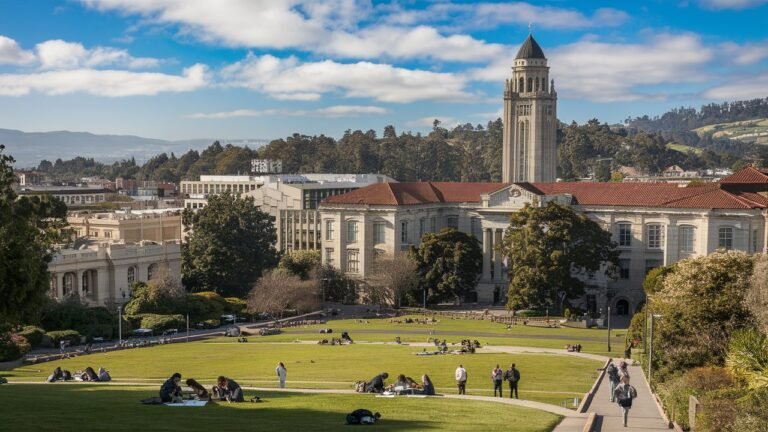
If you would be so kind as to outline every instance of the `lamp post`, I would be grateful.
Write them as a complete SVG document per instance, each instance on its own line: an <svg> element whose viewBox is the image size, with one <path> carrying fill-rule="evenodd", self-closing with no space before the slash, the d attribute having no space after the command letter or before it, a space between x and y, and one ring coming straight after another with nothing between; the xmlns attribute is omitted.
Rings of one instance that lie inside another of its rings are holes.
<svg viewBox="0 0 768 432"><path fill-rule="evenodd" d="M607 308L607 320L608 332L607 347L607 351L611 353L611 308L609 305Z"/></svg>
<svg viewBox="0 0 768 432"><path fill-rule="evenodd" d="M426 304L427 294L427 290L426 286L425 286L423 294L423 308L426 313Z"/></svg>
<svg viewBox="0 0 768 432"><path fill-rule="evenodd" d="M118 346L122 346L122 305L118 305L117 307L118 313L118 322L119 338L119 342Z"/></svg>

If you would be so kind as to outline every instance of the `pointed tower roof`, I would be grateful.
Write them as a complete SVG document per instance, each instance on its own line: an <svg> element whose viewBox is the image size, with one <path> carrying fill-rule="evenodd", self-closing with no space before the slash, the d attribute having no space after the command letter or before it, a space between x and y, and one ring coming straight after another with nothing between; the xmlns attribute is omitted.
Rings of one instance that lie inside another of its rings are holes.
<svg viewBox="0 0 768 432"><path fill-rule="evenodd" d="M533 38L530 33L520 48L517 54L515 59L546 59L542 49L537 42Z"/></svg>

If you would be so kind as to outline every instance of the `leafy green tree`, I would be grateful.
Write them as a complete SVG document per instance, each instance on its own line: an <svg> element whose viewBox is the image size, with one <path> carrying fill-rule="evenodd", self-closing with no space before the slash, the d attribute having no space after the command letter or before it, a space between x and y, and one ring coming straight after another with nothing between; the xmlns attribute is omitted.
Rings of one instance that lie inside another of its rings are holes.
<svg viewBox="0 0 768 432"><path fill-rule="evenodd" d="M252 197L241 197L228 193L210 197L207 206L195 212L186 209L183 215L184 228L189 237L182 248L182 272L184 284L193 291L213 291L225 296L245 296L264 271L275 266L278 262L277 253L273 246L276 240L276 232L272 218L255 206Z"/></svg>
<svg viewBox="0 0 768 432"><path fill-rule="evenodd" d="M754 321L745 300L749 287L753 266L753 258L741 252L716 252L708 256L681 261L676 264L673 271L664 276L661 289L649 297L649 311L662 316L655 324L653 345L654 355L653 361L660 377L679 370L708 365L723 366L730 335L740 329L754 327Z"/></svg>
<svg viewBox="0 0 768 432"><path fill-rule="evenodd" d="M49 290L49 274L47 268L51 258L51 249L54 243L60 240L60 231L65 225L66 206L60 200L46 196L17 196L12 187L15 178L12 167L14 160L11 156L3 154L4 146L0 144L0 300L0 324L17 324L36 315L44 304Z"/></svg>
<svg viewBox="0 0 768 432"><path fill-rule="evenodd" d="M605 231L594 221L566 206L551 202L543 207L534 207L528 204L521 210L510 217L510 227L506 230L499 250L509 261L510 282L507 307L514 310L523 309L542 309L549 305L557 305L559 292L563 292L567 298L576 298L584 294L584 275L596 273L602 268L606 276L613 277L618 260L618 253L609 233Z"/></svg>
<svg viewBox="0 0 768 432"><path fill-rule="evenodd" d="M444 228L438 233L428 233L424 235L418 248L412 246L409 252L417 267L417 271L421 278L421 290L427 289L427 303L435 303L462 297L476 288L482 266L482 253L479 241L474 237L451 228ZM412 301L422 298L417 292L411 292Z"/></svg>
<svg viewBox="0 0 768 432"><path fill-rule="evenodd" d="M305 280L309 279L312 272L321 265L321 256L319 251L309 250L299 250L297 251L291 251L286 253L281 257L278 268L299 277L301 280Z"/></svg>

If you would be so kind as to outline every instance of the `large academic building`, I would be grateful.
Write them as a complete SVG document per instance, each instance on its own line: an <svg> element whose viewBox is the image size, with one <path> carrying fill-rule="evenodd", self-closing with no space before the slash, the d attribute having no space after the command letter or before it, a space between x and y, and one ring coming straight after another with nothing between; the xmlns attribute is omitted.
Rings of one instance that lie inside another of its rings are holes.
<svg viewBox="0 0 768 432"><path fill-rule="evenodd" d="M481 242L483 253L482 273L476 290L464 301L489 303L505 303L508 281L507 260L496 250L511 215L527 204L542 206L551 201L569 205L591 218L612 234L620 252L619 278L613 281L599 275L587 280L587 294L580 300L581 306L594 313L609 305L616 314L627 315L637 310L646 301L641 283L649 269L690 257L706 255L719 249L738 250L750 253L764 251L768 242L768 171L749 167L717 182L695 187L686 187L671 183L612 183L556 182L556 92L543 51L530 35L518 52L504 90L503 183L422 182L374 184L348 193L327 198L319 205L323 234L321 248L323 262L335 266L363 283L371 274L374 262L378 257L395 254L417 244L424 233L451 227L475 236Z"/></svg>

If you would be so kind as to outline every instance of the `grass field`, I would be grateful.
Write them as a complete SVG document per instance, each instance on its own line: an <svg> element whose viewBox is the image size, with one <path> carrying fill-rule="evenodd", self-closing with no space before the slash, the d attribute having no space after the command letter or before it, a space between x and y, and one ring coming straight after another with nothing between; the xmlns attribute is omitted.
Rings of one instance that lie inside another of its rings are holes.
<svg viewBox="0 0 768 432"><path fill-rule="evenodd" d="M682 144L674 143L668 143L667 146L669 149L683 153L692 152L698 155L704 151L700 148L694 147Z"/></svg>
<svg viewBox="0 0 768 432"><path fill-rule="evenodd" d="M43 430L54 424L56 430L78 429L78 423L88 422L88 430L178 430L185 427L231 427L240 429L249 425L268 430L295 430L303 427L321 430L337 429L343 422L344 414L361 407L382 412L386 421L376 427L386 429L430 430L488 430L494 428L527 431L548 431L561 420L558 416L542 411L478 401L464 401L436 398L373 398L368 395L312 394L277 392L259 393L269 401L262 404L212 406L200 409L139 406L137 400L157 394L160 383L175 371L211 387L218 374L232 377L245 387L276 388L275 364L281 360L288 368L288 388L351 390L356 380L367 380L384 371L389 372L392 383L400 372L417 380L424 373L430 375L439 393L456 394L454 371L462 363L468 372L467 394L493 396L490 372L497 363L505 368L514 361L522 374L519 391L521 398L556 405L583 395L592 385L602 362L568 355L530 352L512 354L484 353L482 348L476 354L429 356L416 356L425 347L408 343L425 343L431 335L452 344L466 338L479 340L482 344L531 346L562 349L566 343L582 343L587 351L602 353L608 333L602 330L508 326L486 321L442 318L436 323L424 324L391 322L387 320L338 320L322 325L291 328L281 335L249 337L249 343L238 343L232 338L218 337L196 342L171 344L88 355L22 367L5 374L10 382L41 382L57 365L72 372L87 367L108 367L116 385L50 384L14 384L0 388L0 404L13 416L0 422L10 430ZM316 345L320 338L337 337L345 330L359 343L341 346ZM614 333L617 348L623 346L623 330ZM320 328L333 328L333 334L319 334ZM400 336L405 344L393 345L394 336Z"/></svg>
<svg viewBox="0 0 768 432"><path fill-rule="evenodd" d="M705 126L692 130L700 135L708 132L712 132L714 137L723 137L748 142L753 142L759 144L768 144L768 119L755 119L751 120L739 121Z"/></svg>
<svg viewBox="0 0 768 432"><path fill-rule="evenodd" d="M529 432L551 430L560 420L559 416L541 411L491 403L437 398L376 398L370 395L295 394L285 393L260 393L265 403L214 404L201 408L176 408L140 405L139 400L156 394L150 388L77 385L7 385L0 388L0 403L3 407L0 429L11 431L143 431L209 431L213 430L230 431L257 430L285 431L294 430L329 431L343 429L345 415L359 407L382 413L382 420L371 428L378 430L468 430L481 431L499 429Z"/></svg>

